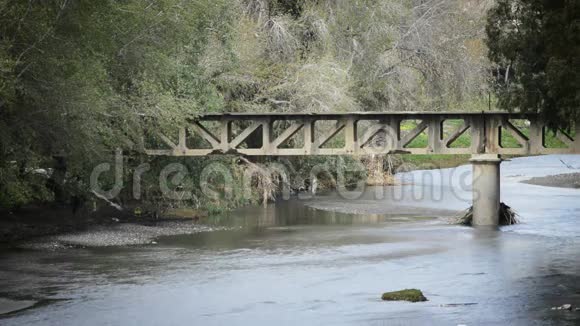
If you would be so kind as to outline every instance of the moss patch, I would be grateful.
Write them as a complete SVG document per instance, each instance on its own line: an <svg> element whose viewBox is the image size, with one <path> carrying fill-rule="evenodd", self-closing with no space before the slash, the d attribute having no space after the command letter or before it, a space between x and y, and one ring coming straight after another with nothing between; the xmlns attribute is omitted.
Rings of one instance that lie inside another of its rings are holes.
<svg viewBox="0 0 580 326"><path fill-rule="evenodd" d="M427 299L420 290L414 289L404 289L406 290L384 293L382 296L382 300L387 301L399 301L418 302L422 302L427 301Z"/></svg>

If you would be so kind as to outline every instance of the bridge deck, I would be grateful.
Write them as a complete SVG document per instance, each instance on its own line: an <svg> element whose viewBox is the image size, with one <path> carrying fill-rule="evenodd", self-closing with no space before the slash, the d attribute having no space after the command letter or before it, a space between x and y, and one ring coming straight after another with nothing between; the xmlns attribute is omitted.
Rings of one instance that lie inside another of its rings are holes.
<svg viewBox="0 0 580 326"><path fill-rule="evenodd" d="M536 115L499 112L358 112L354 113L330 113L316 114L294 113L237 113L204 115L180 128L177 140L165 135L159 135L151 141L157 149L145 149L149 155L177 156L196 156L234 154L252 156L358 155L399 153L416 154L496 154L529 155L563 153L580 153L580 142L574 138L580 132L578 123L574 134L559 130L551 136L561 145L551 147L545 142L550 132ZM503 132L509 134L516 144L504 144ZM414 142L422 137L426 145L418 148ZM464 147L454 146L462 136ZM465 139L469 139L469 145L465 146Z"/></svg>

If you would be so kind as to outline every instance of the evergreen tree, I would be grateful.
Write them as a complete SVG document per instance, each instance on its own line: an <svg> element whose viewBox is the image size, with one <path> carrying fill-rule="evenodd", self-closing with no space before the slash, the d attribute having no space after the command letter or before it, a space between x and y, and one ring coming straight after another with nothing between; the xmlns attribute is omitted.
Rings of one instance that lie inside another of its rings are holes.
<svg viewBox="0 0 580 326"><path fill-rule="evenodd" d="M580 46L580 3L576 0L498 0L497 4L489 11L487 30L489 53L490 59L497 65L494 86L499 99L500 106L505 109L540 113L543 119L552 127L568 127L571 121L577 121L580 117Z"/></svg>

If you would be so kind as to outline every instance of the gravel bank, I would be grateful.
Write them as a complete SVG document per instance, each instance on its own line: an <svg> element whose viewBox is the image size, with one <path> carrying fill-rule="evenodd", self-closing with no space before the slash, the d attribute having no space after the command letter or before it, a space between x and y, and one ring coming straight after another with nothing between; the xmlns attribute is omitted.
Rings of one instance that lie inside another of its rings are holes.
<svg viewBox="0 0 580 326"><path fill-rule="evenodd" d="M540 177L536 177L526 181L523 181L523 183L534 185L544 186L551 187L568 188L572 188L576 189L580 188L580 173L573 173L569 174L563 174L550 176Z"/></svg>
<svg viewBox="0 0 580 326"><path fill-rule="evenodd" d="M101 226L97 226L85 231L46 237L22 244L18 247L30 249L60 249L74 247L100 247L123 246L155 244L155 239L162 236L183 235L225 230L230 228L199 225L188 222L161 222L154 225L147 225L127 223L121 223L117 225Z"/></svg>

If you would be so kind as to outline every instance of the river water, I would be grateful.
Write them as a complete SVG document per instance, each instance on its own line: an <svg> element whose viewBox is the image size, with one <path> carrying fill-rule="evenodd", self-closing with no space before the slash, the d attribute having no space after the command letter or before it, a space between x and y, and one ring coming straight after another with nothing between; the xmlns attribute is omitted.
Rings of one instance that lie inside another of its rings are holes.
<svg viewBox="0 0 580 326"><path fill-rule="evenodd" d="M519 213L523 223L496 231L477 230L448 224L446 218L469 206L470 190L465 184L470 180L469 167L435 171L418 171L400 175L403 187L369 188L361 199L354 200L332 194L308 200L297 200L239 210L218 222L236 227L232 230L160 238L156 245L47 251L25 250L3 252L0 257L0 291L3 295L25 299L44 299L36 307L0 318L1 325L405 325L580 325L580 312L552 311L551 307L567 304L580 305L580 190L543 187L519 183L531 177L578 172L580 158L575 156L546 156L513 160L502 165L502 199ZM423 303L381 302L382 292L405 289L420 288L430 301Z"/></svg>

